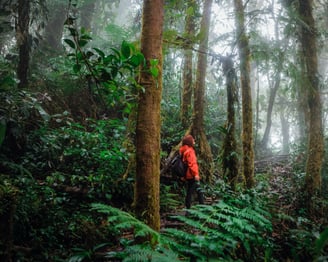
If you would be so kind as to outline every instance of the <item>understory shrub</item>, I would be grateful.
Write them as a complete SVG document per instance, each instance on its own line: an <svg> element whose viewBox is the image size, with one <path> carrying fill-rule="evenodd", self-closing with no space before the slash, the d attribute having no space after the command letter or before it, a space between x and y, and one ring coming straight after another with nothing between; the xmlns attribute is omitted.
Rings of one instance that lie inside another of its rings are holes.
<svg viewBox="0 0 328 262"><path fill-rule="evenodd" d="M187 216L175 216L174 218L184 224L179 228L165 228L162 233L155 232L130 214L117 209L113 207L101 204L92 204L93 209L108 216L108 226L116 228L119 233L122 251L108 252L105 256L119 258L125 261L180 261L186 259L192 259L199 261L208 261L212 259L216 261L265 261L270 255L273 248L270 235L272 228L270 220L270 215L260 201L253 194L242 194L228 196L212 205L198 205L189 210ZM137 241L138 237L146 237L147 241L141 244Z"/></svg>
<svg viewBox="0 0 328 262"><path fill-rule="evenodd" d="M123 145L124 137L125 127L121 120L100 120L98 121L90 121L89 126L83 126L77 123L70 123L56 129L44 127L39 129L31 134L28 139L27 151L22 160L24 167L29 170L34 176L52 186L66 187L63 191L74 191L86 196L90 199L97 198L102 198L108 201L122 201L128 203L132 201L132 178L122 179L127 167L129 155Z"/></svg>

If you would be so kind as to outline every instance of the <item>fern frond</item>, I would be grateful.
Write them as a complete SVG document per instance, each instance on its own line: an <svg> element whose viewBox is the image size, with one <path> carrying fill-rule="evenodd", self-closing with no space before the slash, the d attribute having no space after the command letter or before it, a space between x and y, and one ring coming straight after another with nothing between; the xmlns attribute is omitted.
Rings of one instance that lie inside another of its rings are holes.
<svg viewBox="0 0 328 262"><path fill-rule="evenodd" d="M92 209L98 212L103 213L109 215L108 220L112 225L116 229L121 231L124 230L129 230L133 229L134 237L142 236L141 237L147 236L151 236L151 243L157 243L160 237L160 234L139 220L129 213L110 206L98 203L92 204Z"/></svg>

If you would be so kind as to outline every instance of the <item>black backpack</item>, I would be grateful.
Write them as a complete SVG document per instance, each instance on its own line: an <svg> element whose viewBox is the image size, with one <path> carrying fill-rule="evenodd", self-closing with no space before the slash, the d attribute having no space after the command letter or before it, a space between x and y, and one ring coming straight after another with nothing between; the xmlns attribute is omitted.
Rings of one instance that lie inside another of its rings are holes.
<svg viewBox="0 0 328 262"><path fill-rule="evenodd" d="M188 167L187 163L185 163L182 161L183 157L184 156L179 154L175 156L171 162L171 170L173 174L179 177L185 177Z"/></svg>

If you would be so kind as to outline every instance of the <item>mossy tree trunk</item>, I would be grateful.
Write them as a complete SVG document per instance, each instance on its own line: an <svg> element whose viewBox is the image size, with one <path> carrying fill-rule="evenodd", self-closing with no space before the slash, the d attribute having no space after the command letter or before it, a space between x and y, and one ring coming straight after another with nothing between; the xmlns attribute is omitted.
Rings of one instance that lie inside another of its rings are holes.
<svg viewBox="0 0 328 262"><path fill-rule="evenodd" d="M308 143L306 168L305 187L305 191L308 197L309 204L310 208L312 206L311 201L316 194L320 193L321 189L321 174L324 152L323 127L322 122L322 107L319 87L317 54L316 39L316 29L312 11L313 5L313 0L301 0L299 3L299 13L303 23L301 24L300 33L300 40L302 47L303 56L305 63L305 70L302 75L306 76L307 90L307 99L309 110L309 124Z"/></svg>
<svg viewBox="0 0 328 262"><path fill-rule="evenodd" d="M212 179L213 169L213 158L209 144L205 133L204 120L205 92L205 79L207 67L207 59L208 41L210 22L212 0L205 0L202 17L200 31L201 38L199 48L197 67L196 81L195 86L194 100L193 111L193 121L190 129L190 133L195 137L196 141L198 155L198 159L200 164L200 171L205 181L210 183Z"/></svg>
<svg viewBox="0 0 328 262"><path fill-rule="evenodd" d="M184 51L184 56L183 79L183 89L181 111L181 117L182 127L187 128L191 123L192 106L193 76L193 53L192 49L195 35L195 21L196 1L192 0L187 2L187 6L185 24L184 47L183 45Z"/></svg>
<svg viewBox="0 0 328 262"><path fill-rule="evenodd" d="M139 93L138 111L136 129L136 172L135 195L134 203L136 215L155 230L160 230L160 212L159 193L160 171L160 132L161 126L160 111L160 107L162 91L162 37L164 10L164 0L145 0L143 7L142 32L141 39L141 51L144 55L146 60L147 68L143 68L140 75L139 84L144 88ZM150 70L152 60L155 65L156 69L151 75Z"/></svg>
<svg viewBox="0 0 328 262"><path fill-rule="evenodd" d="M19 60L17 70L17 76L19 80L19 85L18 83L19 88L27 87L28 83L28 75L30 56L29 30L30 18L30 0L18 0L18 16L16 33L16 37L17 45L19 52Z"/></svg>
<svg viewBox="0 0 328 262"><path fill-rule="evenodd" d="M222 59L223 69L226 79L227 99L227 121L226 125L227 131L224 141L223 148L222 162L223 173L225 178L230 185L233 191L235 189L239 174L238 170L239 170L238 150L236 138L235 106L237 102L237 87L236 80L237 78L231 57L227 57Z"/></svg>
<svg viewBox="0 0 328 262"><path fill-rule="evenodd" d="M242 131L243 163L242 165L247 189L248 188L252 188L255 184L254 175L254 156L253 133L253 119L252 100L250 80L250 51L249 46L248 37L246 33L243 0L234 0L236 26L237 42L239 51L240 61L240 76L241 80L242 100Z"/></svg>

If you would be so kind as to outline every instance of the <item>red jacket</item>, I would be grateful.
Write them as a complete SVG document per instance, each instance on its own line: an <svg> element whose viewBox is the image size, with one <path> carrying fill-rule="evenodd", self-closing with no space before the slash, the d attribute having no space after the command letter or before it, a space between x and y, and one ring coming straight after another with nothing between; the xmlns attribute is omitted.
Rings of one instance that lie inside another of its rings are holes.
<svg viewBox="0 0 328 262"><path fill-rule="evenodd" d="M182 145L179 150L180 154L183 154L183 162L186 162L188 165L187 173L186 174L186 178L187 180L190 179L200 180L199 171L196 154L194 148L187 145Z"/></svg>

